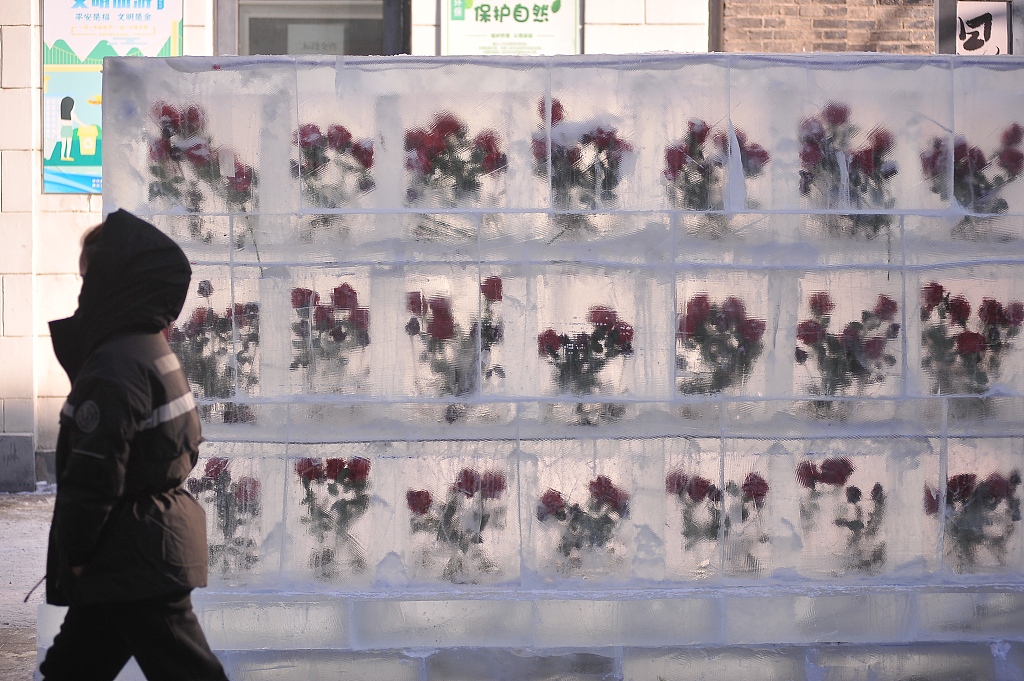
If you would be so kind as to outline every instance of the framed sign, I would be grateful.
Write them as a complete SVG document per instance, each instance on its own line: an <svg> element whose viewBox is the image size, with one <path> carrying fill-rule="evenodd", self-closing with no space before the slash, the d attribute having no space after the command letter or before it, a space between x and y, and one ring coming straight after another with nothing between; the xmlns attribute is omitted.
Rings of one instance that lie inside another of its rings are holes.
<svg viewBox="0 0 1024 681"><path fill-rule="evenodd" d="M578 54L580 50L580 21L579 0L441 0L441 55L541 55Z"/></svg>
<svg viewBox="0 0 1024 681"><path fill-rule="evenodd" d="M180 56L182 52L182 30L183 0L43 0L43 193L102 193L102 60L108 56Z"/></svg>
<svg viewBox="0 0 1024 681"><path fill-rule="evenodd" d="M1012 45L1011 24L1011 2L984 2L959 0L957 6L956 54L965 55L995 55L1010 54Z"/></svg>

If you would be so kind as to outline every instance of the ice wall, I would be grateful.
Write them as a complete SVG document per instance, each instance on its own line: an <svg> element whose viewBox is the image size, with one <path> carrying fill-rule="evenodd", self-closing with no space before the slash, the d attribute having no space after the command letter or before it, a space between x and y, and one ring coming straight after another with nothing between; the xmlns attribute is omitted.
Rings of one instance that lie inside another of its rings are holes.
<svg viewBox="0 0 1024 681"><path fill-rule="evenodd" d="M689 56L478 60L225 58L111 59L105 63L105 209L125 208L151 220L178 240L194 264L194 289L170 337L198 394L207 442L189 485L207 509L213 584L198 600L207 632L235 678L544 679L786 679L1021 678L1024 634L1020 471L1024 466L1024 349L1022 60L860 56Z"/></svg>

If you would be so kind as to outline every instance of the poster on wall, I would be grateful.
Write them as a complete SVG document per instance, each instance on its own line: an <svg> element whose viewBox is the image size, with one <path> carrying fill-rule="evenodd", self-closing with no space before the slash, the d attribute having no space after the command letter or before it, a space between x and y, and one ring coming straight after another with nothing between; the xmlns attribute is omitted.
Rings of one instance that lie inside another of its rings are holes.
<svg viewBox="0 0 1024 681"><path fill-rule="evenodd" d="M957 1L956 53L963 55L1001 55L1010 54L1012 43L1010 2L1000 2L964 1Z"/></svg>
<svg viewBox="0 0 1024 681"><path fill-rule="evenodd" d="M102 193L102 59L108 56L180 56L182 52L182 30L183 0L43 0L43 113L42 136L44 193Z"/></svg>
<svg viewBox="0 0 1024 681"><path fill-rule="evenodd" d="M580 50L579 0L541 0L537 1L497 0L441 0L441 55L553 55L578 54Z"/></svg>

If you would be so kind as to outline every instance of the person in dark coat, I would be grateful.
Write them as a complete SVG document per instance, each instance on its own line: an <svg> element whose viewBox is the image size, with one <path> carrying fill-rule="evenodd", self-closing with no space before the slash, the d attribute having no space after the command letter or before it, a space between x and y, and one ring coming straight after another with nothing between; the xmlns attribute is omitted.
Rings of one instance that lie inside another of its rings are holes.
<svg viewBox="0 0 1024 681"><path fill-rule="evenodd" d="M202 434L193 396L180 364L161 333L179 316L189 287L191 269L182 250L154 226L120 209L84 237L80 268L84 280L74 316L50 323L54 352L73 385L61 412L56 455L57 491L47 557L46 598L49 604L70 606L64 621L39 670L46 681L97 681L113 679L133 655L149 681L227 680L220 663L211 651L191 606L190 591L206 585L208 560L205 511L182 485L196 462Z"/></svg>

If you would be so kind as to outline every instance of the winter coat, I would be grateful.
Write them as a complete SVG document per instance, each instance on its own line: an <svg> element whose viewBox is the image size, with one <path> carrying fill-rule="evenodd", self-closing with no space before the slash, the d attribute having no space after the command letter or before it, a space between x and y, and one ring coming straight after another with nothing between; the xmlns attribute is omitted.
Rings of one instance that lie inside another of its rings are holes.
<svg viewBox="0 0 1024 681"><path fill-rule="evenodd" d="M153 226L122 210L108 216L83 280L78 309L71 318L50 322L54 351L73 386L62 409L56 454L57 493L47 555L47 602L60 606L138 600L186 591L206 584L208 559L205 514L194 498L181 486L196 463L201 434L194 399L179 362L161 333L181 313L192 273L182 249ZM70 572L77 565L85 568L79 577Z"/></svg>

